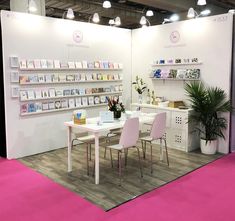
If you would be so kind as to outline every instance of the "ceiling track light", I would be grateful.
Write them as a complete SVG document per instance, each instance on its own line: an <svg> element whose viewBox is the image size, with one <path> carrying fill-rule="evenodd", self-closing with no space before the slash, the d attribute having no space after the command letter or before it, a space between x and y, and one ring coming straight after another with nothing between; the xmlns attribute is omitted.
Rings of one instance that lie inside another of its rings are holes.
<svg viewBox="0 0 235 221"><path fill-rule="evenodd" d="M103 8L111 8L111 2L109 1L104 1L103 4Z"/></svg>
<svg viewBox="0 0 235 221"><path fill-rule="evenodd" d="M206 16L210 14L211 12L211 10L207 9L204 10L200 12L200 14L197 13L193 8L189 8L187 16L189 18L197 18L201 16Z"/></svg>
<svg viewBox="0 0 235 221"><path fill-rule="evenodd" d="M121 20L119 16L115 18L115 26L120 26L121 24Z"/></svg>
<svg viewBox="0 0 235 221"><path fill-rule="evenodd" d="M206 5L206 3L207 5L206 0L198 0L197 3L197 5L202 6Z"/></svg>
<svg viewBox="0 0 235 221"><path fill-rule="evenodd" d="M29 0L28 3L28 9L30 13L36 12L37 10L37 6L35 0Z"/></svg>
<svg viewBox="0 0 235 221"><path fill-rule="evenodd" d="M146 16L150 17L154 16L154 14L152 10L147 10L146 15Z"/></svg>
<svg viewBox="0 0 235 221"><path fill-rule="evenodd" d="M74 19L75 18L74 13L72 8L69 8L67 11L66 18L70 19Z"/></svg>
<svg viewBox="0 0 235 221"><path fill-rule="evenodd" d="M148 19L144 16L142 16L140 20L140 25L141 23L142 27L144 26L145 28L148 24L149 27L151 25Z"/></svg>

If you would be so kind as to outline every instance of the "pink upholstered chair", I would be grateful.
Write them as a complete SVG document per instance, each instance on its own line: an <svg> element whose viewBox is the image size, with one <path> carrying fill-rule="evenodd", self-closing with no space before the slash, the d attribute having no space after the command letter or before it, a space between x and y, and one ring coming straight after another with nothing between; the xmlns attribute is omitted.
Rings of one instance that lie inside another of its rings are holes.
<svg viewBox="0 0 235 221"><path fill-rule="evenodd" d="M122 156L123 153L130 148L136 148L138 152L139 164L140 169L141 177L143 177L141 162L140 157L140 152L138 147L137 146L137 142L139 138L139 119L137 118L131 118L127 120L126 120L120 137L119 144L107 146L108 148L113 149L118 151L119 172L120 184L121 184ZM110 150L111 158L111 162L112 160L112 153Z"/></svg>
<svg viewBox="0 0 235 221"><path fill-rule="evenodd" d="M153 172L152 163L152 142L158 140L160 140L160 144L162 145L162 140L164 140L166 153L167 163L169 167L169 164L168 153L165 135L166 127L166 113L164 112L162 113L157 114L152 125L151 131L149 136L141 138L142 145L144 158L145 158L146 152L146 144L148 143L150 144L151 158L151 173Z"/></svg>

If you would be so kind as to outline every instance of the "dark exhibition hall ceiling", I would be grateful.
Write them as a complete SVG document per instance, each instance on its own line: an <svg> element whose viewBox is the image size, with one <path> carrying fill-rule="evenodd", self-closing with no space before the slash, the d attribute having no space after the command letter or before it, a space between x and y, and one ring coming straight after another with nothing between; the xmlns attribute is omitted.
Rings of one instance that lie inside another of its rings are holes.
<svg viewBox="0 0 235 221"><path fill-rule="evenodd" d="M169 18L172 14L176 13L180 15L180 20L183 20L187 18L187 13L189 8L192 7L199 13L204 9L207 8L211 10L211 15L215 15L219 14L226 13L231 9L235 9L235 0L207 0L207 6L198 6L196 0L129 0L111 0L112 7L108 9L102 7L103 0L96 0L98 1L90 0L45 0L46 10L46 16L58 18L62 18L63 14L68 8L72 8L75 14L75 20L88 22L91 17L94 13L98 13L100 17L100 24L107 25L110 19L113 19L118 16L121 18L121 27L128 28L135 28L140 27L139 21L142 15L145 15L146 11L150 9L154 12L154 16L147 18L152 25L161 24L165 18ZM10 10L10 1L0 0L0 8L6 10Z"/></svg>

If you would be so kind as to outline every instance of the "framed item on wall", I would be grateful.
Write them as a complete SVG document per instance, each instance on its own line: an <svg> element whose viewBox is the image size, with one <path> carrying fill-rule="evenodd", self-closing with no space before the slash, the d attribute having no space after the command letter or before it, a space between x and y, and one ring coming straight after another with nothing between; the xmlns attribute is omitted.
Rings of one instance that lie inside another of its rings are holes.
<svg viewBox="0 0 235 221"><path fill-rule="evenodd" d="M19 72L17 71L12 71L11 74L11 83L19 83Z"/></svg>
<svg viewBox="0 0 235 221"><path fill-rule="evenodd" d="M10 66L11 68L15 68L19 67L19 60L17 56L11 56L10 59Z"/></svg>
<svg viewBox="0 0 235 221"><path fill-rule="evenodd" d="M11 95L14 99L15 98L19 97L19 86L11 86Z"/></svg>

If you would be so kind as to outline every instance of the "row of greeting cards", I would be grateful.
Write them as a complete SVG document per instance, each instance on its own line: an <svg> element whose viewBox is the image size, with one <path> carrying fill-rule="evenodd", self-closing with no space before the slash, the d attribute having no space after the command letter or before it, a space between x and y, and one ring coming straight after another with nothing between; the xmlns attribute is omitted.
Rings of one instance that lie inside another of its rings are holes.
<svg viewBox="0 0 235 221"><path fill-rule="evenodd" d="M20 69L68 69L122 69L123 67L124 66L120 63L108 61L72 61L64 62L59 60L43 59L32 59L34 60L28 59L21 59L19 62Z"/></svg>
<svg viewBox="0 0 235 221"><path fill-rule="evenodd" d="M43 99L60 97L73 96L78 96L102 93L115 93L122 92L122 85L113 85L108 87L102 88L54 88L36 89L20 90L20 100L23 101L38 99Z"/></svg>
<svg viewBox="0 0 235 221"><path fill-rule="evenodd" d="M105 96L91 96L87 97L83 97L64 99L54 101L40 102L35 102L25 103L21 104L20 109L20 113L23 114L31 113L40 112L51 110L60 109L72 109L77 107L78 108L90 106L93 106L99 104L103 104L107 103L107 97ZM123 97L119 96L119 100L122 100L122 98Z"/></svg>
<svg viewBox="0 0 235 221"><path fill-rule="evenodd" d="M157 69L152 72L150 77L157 78L161 78L165 79L169 78L184 79L200 79L200 69Z"/></svg>
<svg viewBox="0 0 235 221"><path fill-rule="evenodd" d="M155 65L173 64L192 64L196 63L194 64L200 63L198 58L178 58L174 59L170 58L172 59L162 59L156 60L152 63Z"/></svg>
<svg viewBox="0 0 235 221"><path fill-rule="evenodd" d="M87 73L67 74L61 74L55 73L53 74L30 74L20 75L19 78L20 84L31 83L44 83L63 82L75 82L84 81L101 80L105 81L112 80L122 80L122 75L120 74L114 74L94 73Z"/></svg>

